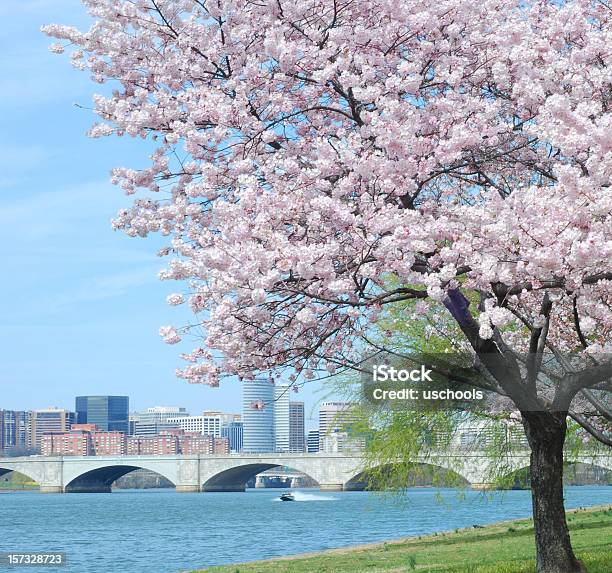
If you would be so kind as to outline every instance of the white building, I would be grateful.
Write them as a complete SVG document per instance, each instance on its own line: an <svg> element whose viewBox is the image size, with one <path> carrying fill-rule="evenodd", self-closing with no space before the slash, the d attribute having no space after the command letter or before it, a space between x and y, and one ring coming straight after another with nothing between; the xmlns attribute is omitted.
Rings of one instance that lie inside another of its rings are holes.
<svg viewBox="0 0 612 573"><path fill-rule="evenodd" d="M267 453L275 451L274 423L275 397L275 387L271 381L267 379L243 380L243 453Z"/></svg>
<svg viewBox="0 0 612 573"><path fill-rule="evenodd" d="M169 418L168 421L174 424L179 428L187 432L196 432L205 435L217 437L221 437L221 428L230 423L236 421L240 421L240 415L235 414L231 414L215 411L204 411L201 416L190 416Z"/></svg>
<svg viewBox="0 0 612 573"><path fill-rule="evenodd" d="M146 413L156 415L162 417L171 415L184 416L190 415L184 407L170 406L156 406L154 407L147 408Z"/></svg>
<svg viewBox="0 0 612 573"><path fill-rule="evenodd" d="M289 453L303 453L305 450L305 435L304 412L304 402L289 402Z"/></svg>
<svg viewBox="0 0 612 573"><path fill-rule="evenodd" d="M289 399L291 388L287 385L276 385L274 388L275 403L274 404L274 419L275 441L275 452L290 452L290 403Z"/></svg>
<svg viewBox="0 0 612 573"><path fill-rule="evenodd" d="M187 417L190 415L185 408L173 406L157 406L149 408L144 412L131 413L129 416L129 429L130 435L143 436L151 436L159 434L163 430L173 429L181 427L175 421L169 422L170 419L175 420L179 418Z"/></svg>
<svg viewBox="0 0 612 573"><path fill-rule="evenodd" d="M354 450L362 449L364 444L362 439L350 440L346 428L352 423L357 421L357 417L353 411L355 404L348 402L323 402L320 407L319 414L319 448L321 452L333 453L345 451L349 449Z"/></svg>
<svg viewBox="0 0 612 573"><path fill-rule="evenodd" d="M347 436L346 432L333 432L320 437L320 451L328 453L335 453L342 452Z"/></svg>

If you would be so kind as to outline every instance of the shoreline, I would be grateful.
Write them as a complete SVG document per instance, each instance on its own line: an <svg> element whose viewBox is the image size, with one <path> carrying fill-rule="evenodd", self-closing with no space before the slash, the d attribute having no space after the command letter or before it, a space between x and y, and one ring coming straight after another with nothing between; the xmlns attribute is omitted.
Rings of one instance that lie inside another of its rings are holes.
<svg viewBox="0 0 612 573"><path fill-rule="evenodd" d="M361 554L372 552L386 551L412 544L429 544L443 540L447 541L453 537L460 538L469 534L485 537L493 533L501 533L501 529L507 528L509 534L516 533L523 533L531 531L533 526L531 517L515 518L484 525L476 524L474 526L434 532L421 535L414 535L380 541L281 556L252 561L230 563L182 572L180 573L212 573L228 571L242 570L249 571L254 567L265 567L272 564L294 562L302 560L313 560L345 556L353 554L357 557ZM573 516L612 512L612 504L607 504L574 508L565 511L569 522Z"/></svg>

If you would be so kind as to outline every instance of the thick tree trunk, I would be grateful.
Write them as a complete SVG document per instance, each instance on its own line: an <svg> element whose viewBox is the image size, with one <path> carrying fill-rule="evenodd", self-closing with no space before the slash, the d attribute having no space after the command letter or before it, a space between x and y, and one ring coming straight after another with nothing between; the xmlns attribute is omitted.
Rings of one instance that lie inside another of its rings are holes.
<svg viewBox="0 0 612 573"><path fill-rule="evenodd" d="M566 432L566 413L526 412L523 416L523 422L531 450L530 469L534 526L535 532L537 573L586 573L585 569L575 556L572 548L566 520L563 495L563 449Z"/></svg>

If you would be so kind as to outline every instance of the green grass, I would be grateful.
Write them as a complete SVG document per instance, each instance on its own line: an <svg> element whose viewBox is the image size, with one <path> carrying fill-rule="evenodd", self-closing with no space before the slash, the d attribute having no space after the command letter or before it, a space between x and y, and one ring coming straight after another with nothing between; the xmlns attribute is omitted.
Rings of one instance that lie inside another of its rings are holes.
<svg viewBox="0 0 612 573"><path fill-rule="evenodd" d="M0 481L0 489L19 490L31 490L38 489L39 485L35 482L22 482L4 481Z"/></svg>
<svg viewBox="0 0 612 573"><path fill-rule="evenodd" d="M215 567L202 570L208 573L401 573L413 571L427 573L534 573L534 554L533 525L530 520L518 520L493 525L477 529L467 529L358 547L333 550L314 554L264 561ZM573 546L578 556L586 565L589 573L612 573L612 511L612 507L567 512Z"/></svg>

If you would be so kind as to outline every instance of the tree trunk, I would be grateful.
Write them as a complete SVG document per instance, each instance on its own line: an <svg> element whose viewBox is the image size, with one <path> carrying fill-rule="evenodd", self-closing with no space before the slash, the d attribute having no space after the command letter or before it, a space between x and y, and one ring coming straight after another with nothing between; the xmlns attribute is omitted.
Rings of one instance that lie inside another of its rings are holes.
<svg viewBox="0 0 612 573"><path fill-rule="evenodd" d="M531 450L530 463L531 488L536 550L536 569L538 573L585 573L586 569L575 557L571 544L566 518L563 495L563 449L566 432L566 413L526 412L521 415Z"/></svg>

